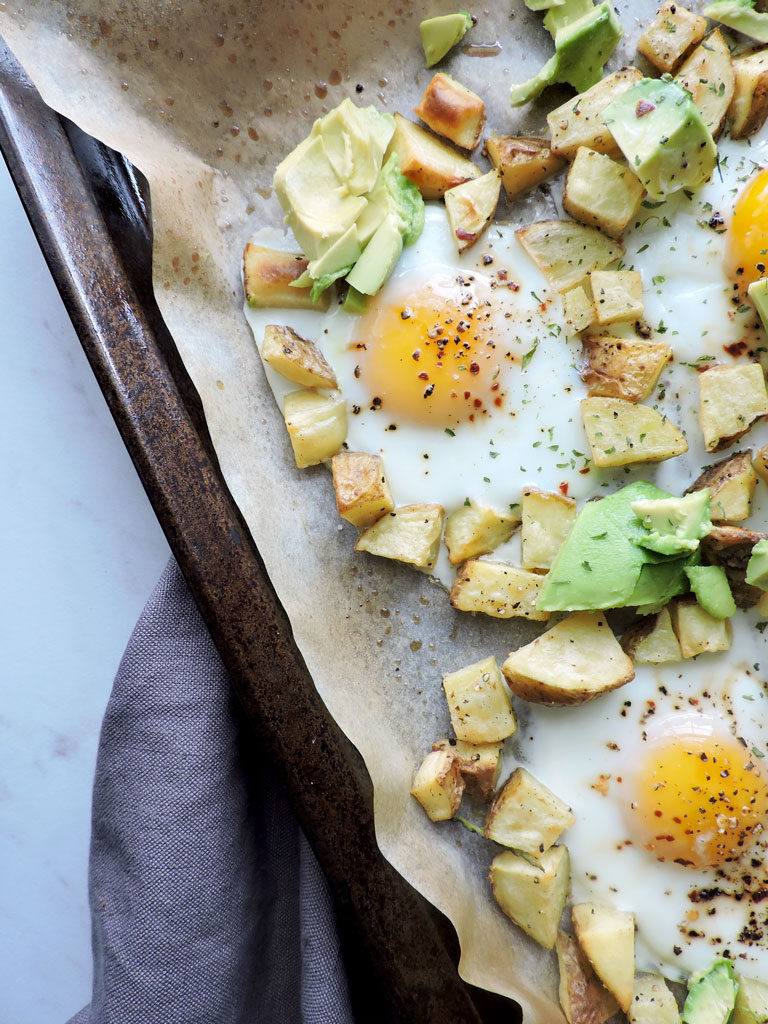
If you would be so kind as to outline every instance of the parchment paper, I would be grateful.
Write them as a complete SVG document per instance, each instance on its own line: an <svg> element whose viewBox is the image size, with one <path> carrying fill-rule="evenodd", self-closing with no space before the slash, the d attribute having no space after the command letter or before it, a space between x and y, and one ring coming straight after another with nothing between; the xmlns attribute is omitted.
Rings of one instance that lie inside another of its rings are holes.
<svg viewBox="0 0 768 1024"><path fill-rule="evenodd" d="M462 947L460 971L465 980L518 999L528 1024L561 1021L553 959L513 927L493 902L486 874L495 849L457 823L431 824L409 793L413 770L435 740L449 733L440 674L492 653L500 658L533 635L533 627L454 613L443 590L412 569L353 552L354 530L337 518L329 474L323 469L296 471L282 420L264 380L260 360L242 313L241 252L251 231L282 219L269 185L276 162L307 134L313 120L346 97L409 115L429 80L419 43L418 20L461 5L403 0L392 7L320 0L266 3L71 0L69 4L31 0L26 4L0 3L0 31L49 104L108 145L125 153L150 181L154 227L154 281L158 303L200 396L225 478L251 529L321 696L365 760L374 784L377 839L384 854L405 877L453 921ZM477 57L458 50L441 65L486 99L490 127L502 132L543 129L545 111L568 92L522 114L508 108L507 87L532 75L552 50L549 36L520 0L471 8L478 21L466 42L502 44L499 56ZM634 58L635 19L621 8L627 34L610 67ZM634 13L648 15L656 5L640 0Z"/></svg>

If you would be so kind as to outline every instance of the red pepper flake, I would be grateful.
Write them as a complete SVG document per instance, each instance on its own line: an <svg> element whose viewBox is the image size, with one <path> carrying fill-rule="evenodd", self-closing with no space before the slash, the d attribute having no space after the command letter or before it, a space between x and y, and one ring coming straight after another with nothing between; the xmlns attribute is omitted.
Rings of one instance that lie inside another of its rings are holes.
<svg viewBox="0 0 768 1024"><path fill-rule="evenodd" d="M568 496L569 484L566 482L560 482L559 489L560 493L564 496Z"/></svg>
<svg viewBox="0 0 768 1024"><path fill-rule="evenodd" d="M478 409L481 408L482 404L482 400L478 398L475 398L473 404L474 408Z"/></svg>
<svg viewBox="0 0 768 1024"><path fill-rule="evenodd" d="M503 401L503 400L501 396L497 396L494 400L494 405L498 408L502 407Z"/></svg>
<svg viewBox="0 0 768 1024"><path fill-rule="evenodd" d="M470 397L471 393L468 391L464 391L463 396L465 400L468 400Z"/></svg>
<svg viewBox="0 0 768 1024"><path fill-rule="evenodd" d="M579 470L580 475L585 475L589 473L591 468L587 466Z"/></svg>
<svg viewBox="0 0 768 1024"><path fill-rule="evenodd" d="M636 108L636 117L640 118L655 110L655 105L644 99L638 101Z"/></svg>
<svg viewBox="0 0 768 1024"><path fill-rule="evenodd" d="M477 375L480 369L479 365L476 361L472 361L469 368L471 375Z"/></svg>
<svg viewBox="0 0 768 1024"><path fill-rule="evenodd" d="M460 227L455 232L457 238L462 241L475 242L478 236L476 232L469 232L464 229Z"/></svg>
<svg viewBox="0 0 768 1024"><path fill-rule="evenodd" d="M414 361L418 361L420 359L421 351L420 349L416 349L412 354L412 357Z"/></svg>
<svg viewBox="0 0 768 1024"><path fill-rule="evenodd" d="M418 379L426 381L430 378L427 372L423 371L422 372L418 374Z"/></svg>
<svg viewBox="0 0 768 1024"><path fill-rule="evenodd" d="M740 340L741 341L734 342L728 345L724 345L723 348L728 354L735 358L745 353L749 347L746 341Z"/></svg>

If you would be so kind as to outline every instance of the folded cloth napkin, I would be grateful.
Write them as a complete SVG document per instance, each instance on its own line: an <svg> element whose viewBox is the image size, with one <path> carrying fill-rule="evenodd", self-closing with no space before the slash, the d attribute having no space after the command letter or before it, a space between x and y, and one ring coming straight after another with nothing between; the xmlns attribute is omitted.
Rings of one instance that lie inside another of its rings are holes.
<svg viewBox="0 0 768 1024"><path fill-rule="evenodd" d="M239 718L228 677L176 563L171 560L139 620L118 671L102 727L96 771L89 879L94 958L93 1000L69 1024L351 1024L354 1020L338 929L328 885L266 759L258 755ZM360 1020L395 1021L379 998L376 1013L358 1012Z"/></svg>

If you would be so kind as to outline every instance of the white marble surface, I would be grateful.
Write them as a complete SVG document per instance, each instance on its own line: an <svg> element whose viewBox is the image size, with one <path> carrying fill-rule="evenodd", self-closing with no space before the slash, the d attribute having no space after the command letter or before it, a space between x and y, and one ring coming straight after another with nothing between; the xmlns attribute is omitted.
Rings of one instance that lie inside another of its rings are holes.
<svg viewBox="0 0 768 1024"><path fill-rule="evenodd" d="M0 160L0 348L3 364L0 380L0 533L2 552L0 605L0 1021L6 1024L46 1024L66 1021L90 998L91 962L87 883L91 790L100 723L116 668L134 624L170 553L60 300L4 166Z"/></svg>

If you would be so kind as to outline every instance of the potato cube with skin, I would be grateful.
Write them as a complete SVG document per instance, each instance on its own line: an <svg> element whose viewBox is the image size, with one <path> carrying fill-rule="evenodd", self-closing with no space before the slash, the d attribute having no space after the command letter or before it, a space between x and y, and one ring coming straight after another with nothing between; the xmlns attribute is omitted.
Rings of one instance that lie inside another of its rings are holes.
<svg viewBox="0 0 768 1024"><path fill-rule="evenodd" d="M559 292L565 292L582 282L590 272L606 267L624 254L624 250L620 243L609 238L597 229L565 220L550 220L536 222L516 232L516 237L532 260L548 280L549 284Z"/></svg>
<svg viewBox="0 0 768 1024"><path fill-rule="evenodd" d="M284 416L297 467L304 468L318 464L329 459L342 448L347 434L347 422L346 403L339 394L327 395L311 389L304 389L286 394L284 401Z"/></svg>
<svg viewBox="0 0 768 1024"><path fill-rule="evenodd" d="M660 974L636 974L634 979L631 1002L627 1014L629 1024L680 1024L680 1015L675 997ZM735 1016L730 1023L734 1024Z"/></svg>
<svg viewBox="0 0 768 1024"><path fill-rule="evenodd" d="M710 520L736 522L748 518L751 510L751 501L757 481L757 477L751 461L752 451L748 450L734 454L707 468L684 493L688 493L706 488L710 491Z"/></svg>
<svg viewBox="0 0 768 1024"><path fill-rule="evenodd" d="M462 183L480 176L481 170L468 159L418 125L395 113L395 131L390 141L386 156L392 153L397 153L401 173L417 185L424 199L437 199L442 197L446 191Z"/></svg>
<svg viewBox="0 0 768 1024"><path fill-rule="evenodd" d="M305 273L308 262L302 255L288 253L249 243L245 247L243 264L245 297L249 305L254 308L282 308L327 310L330 304L331 292L325 291L315 303L311 298L311 287L293 287L292 283Z"/></svg>
<svg viewBox="0 0 768 1024"><path fill-rule="evenodd" d="M758 476L766 483L768 483L768 444L758 450L753 460L753 467Z"/></svg>
<svg viewBox="0 0 768 1024"><path fill-rule="evenodd" d="M556 493L544 492L530 487L523 492L522 507L522 526L521 530L523 566L528 569L548 570L552 565L570 530L577 513L577 504L574 499Z"/></svg>
<svg viewBox="0 0 768 1024"><path fill-rule="evenodd" d="M732 627L729 619L717 619L700 606L694 597L675 598L670 607L673 627L679 642L683 658L691 658L702 653L711 653L730 649L732 637Z"/></svg>
<svg viewBox="0 0 768 1024"><path fill-rule="evenodd" d="M442 749L449 749L456 760L469 792L480 800L486 802L492 799L495 788L497 784L501 766L502 742L495 742L475 744L456 739L454 740L442 740L433 745L433 750Z"/></svg>
<svg viewBox="0 0 768 1024"><path fill-rule="evenodd" d="M578 285L563 294L564 311L567 326L570 332L577 334L593 325L596 318L595 308L590 295L588 295L584 285Z"/></svg>
<svg viewBox="0 0 768 1024"><path fill-rule="evenodd" d="M622 647L635 664L658 664L682 661L683 657L678 640L673 629L669 610L666 606L658 614L645 617L625 631L621 640Z"/></svg>
<svg viewBox="0 0 768 1024"><path fill-rule="evenodd" d="M569 935L563 931L558 931L555 947L558 959L559 975L559 997L561 1006L569 1024L602 1024L617 1013L619 1008L614 996L606 990L597 977L588 959L573 936Z"/></svg>
<svg viewBox="0 0 768 1024"><path fill-rule="evenodd" d="M459 769L459 764L450 751L441 749L427 754L414 777L411 793L420 803L432 821L448 820L456 814L459 808L465 784Z"/></svg>
<svg viewBox="0 0 768 1024"><path fill-rule="evenodd" d="M547 621L549 614L536 608L543 576L507 563L480 559L469 559L461 566L450 592L450 602L457 610L483 613L498 618L504 619L518 617L539 621Z"/></svg>
<svg viewBox="0 0 768 1024"><path fill-rule="evenodd" d="M479 96L445 73L438 72L432 78L414 112L422 120L435 132L465 149L473 150L479 142L486 120L485 104Z"/></svg>
<svg viewBox="0 0 768 1024"><path fill-rule="evenodd" d="M726 447L744 435L757 420L768 414L768 393L762 368L758 362L735 365L716 365L698 375L700 394L699 419L707 451L714 452Z"/></svg>
<svg viewBox="0 0 768 1024"><path fill-rule="evenodd" d="M523 700L550 705L570 705L583 704L605 692L619 687L635 678L632 662L623 651L603 614L583 611L569 615L530 643L512 652L502 666L502 671L512 692Z"/></svg>
<svg viewBox="0 0 768 1024"><path fill-rule="evenodd" d="M644 56L662 73L672 73L693 47L700 43L706 33L707 23L705 18L693 13L672 0L668 0L659 9L655 17L638 40L638 52Z"/></svg>
<svg viewBox="0 0 768 1024"><path fill-rule="evenodd" d="M443 686L456 738L469 743L491 743L498 742L512 735L516 729L516 721L509 697L495 658L492 656L458 670L443 675Z"/></svg>
<svg viewBox="0 0 768 1024"><path fill-rule="evenodd" d="M768 115L768 49L762 49L733 59L732 64L734 75L734 93L726 116L729 123L729 131L732 138L739 138L751 136L761 129Z"/></svg>
<svg viewBox="0 0 768 1024"><path fill-rule="evenodd" d="M567 175L563 197L563 207L575 219L585 224L597 227L613 238L620 238L628 225L636 216L646 190L635 174L625 165L617 162L609 156L580 146Z"/></svg>
<svg viewBox="0 0 768 1024"><path fill-rule="evenodd" d="M581 371L581 378L587 386L589 396L616 398L631 402L643 401L651 394L663 369L672 357L672 350L669 345L648 341L638 338L620 338L609 335L594 335L590 333L583 337L583 348L586 364Z"/></svg>
<svg viewBox="0 0 768 1024"><path fill-rule="evenodd" d="M624 67L604 78L584 93L567 101L548 115L547 120L550 131L552 151L570 160L574 157L579 147L584 146L601 153L619 153L619 148L601 117L603 110L616 98L642 79L642 73L634 67Z"/></svg>
<svg viewBox="0 0 768 1024"><path fill-rule="evenodd" d="M716 139L725 124L726 115L734 93L735 78L729 50L719 29L715 29L691 54L680 69L675 80L689 92L707 127Z"/></svg>
<svg viewBox="0 0 768 1024"><path fill-rule="evenodd" d="M355 545L355 551L364 551L378 556L400 561L428 570L433 568L438 554L445 512L441 506L430 504L415 504L400 507L385 515L361 533Z"/></svg>
<svg viewBox="0 0 768 1024"><path fill-rule="evenodd" d="M494 215L498 202L500 190L500 180L498 171L493 170L487 174L464 183L446 191L444 198L448 220L453 238L459 254L472 246L484 232Z"/></svg>
<svg viewBox="0 0 768 1024"><path fill-rule="evenodd" d="M336 389L338 384L335 372L314 342L303 338L290 327L279 325L266 325L261 351L262 358L270 367L290 381L303 387Z"/></svg>
<svg viewBox="0 0 768 1024"><path fill-rule="evenodd" d="M645 405L635 404L619 399L595 397L582 400L581 407L583 423L595 465L601 468L647 462L657 462L672 458L688 450L687 441L679 429L660 413Z"/></svg>
<svg viewBox="0 0 768 1024"><path fill-rule="evenodd" d="M550 790L522 767L517 767L513 772L489 808L485 826L485 837L505 846L538 856L548 850L575 821L571 809Z"/></svg>
<svg viewBox="0 0 768 1024"><path fill-rule="evenodd" d="M563 170L567 162L564 157L552 153L551 146L548 140L534 137L504 136L491 136L486 140L485 150L492 165L500 172L502 185L508 198L514 199L524 194Z"/></svg>
<svg viewBox="0 0 768 1024"><path fill-rule="evenodd" d="M447 517L445 528L444 541L449 553L449 561L455 565L471 558L490 553L500 544L507 541L520 521L520 516L512 511L504 517L491 508L472 502L468 498L466 503Z"/></svg>
<svg viewBox="0 0 768 1024"><path fill-rule="evenodd" d="M332 472L338 511L340 516L359 528L371 525L394 508L390 489L385 475L381 456L374 454L344 451L334 456L332 460Z"/></svg>
<svg viewBox="0 0 768 1024"><path fill-rule="evenodd" d="M598 323L603 324L641 319L644 312L642 275L636 271L596 271L591 274L592 295Z"/></svg>
<svg viewBox="0 0 768 1024"><path fill-rule="evenodd" d="M594 903L583 903L572 906L572 916L576 937L598 976L606 987L616 998L621 1009L626 1013L631 1005L635 964L634 960L635 930L634 918L632 914Z"/></svg>
<svg viewBox="0 0 768 1024"><path fill-rule="evenodd" d="M554 946L566 898L570 875L570 863L566 846L557 846L549 849L538 858L525 859L510 851L505 851L495 857L491 865L490 878L495 899L504 913L527 934L545 948L550 949Z"/></svg>

